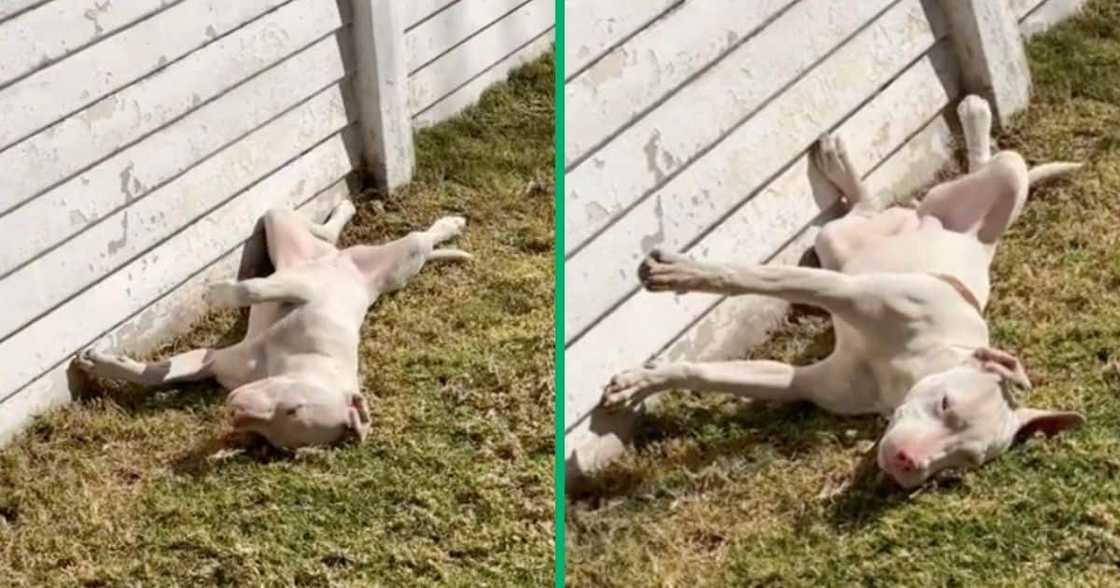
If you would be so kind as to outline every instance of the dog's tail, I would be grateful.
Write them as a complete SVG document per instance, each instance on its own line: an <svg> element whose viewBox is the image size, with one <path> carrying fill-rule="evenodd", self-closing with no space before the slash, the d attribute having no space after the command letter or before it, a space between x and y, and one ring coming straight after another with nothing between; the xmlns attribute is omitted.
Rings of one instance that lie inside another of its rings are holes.
<svg viewBox="0 0 1120 588"><path fill-rule="evenodd" d="M1065 162L1052 162L1039 165L1030 169L1028 173L1029 185L1032 186L1051 179L1062 176L1077 170L1083 167L1084 163Z"/></svg>
<svg viewBox="0 0 1120 588"><path fill-rule="evenodd" d="M439 248L431 251L427 258L428 261L467 261L473 259L472 255L462 250L451 248Z"/></svg>

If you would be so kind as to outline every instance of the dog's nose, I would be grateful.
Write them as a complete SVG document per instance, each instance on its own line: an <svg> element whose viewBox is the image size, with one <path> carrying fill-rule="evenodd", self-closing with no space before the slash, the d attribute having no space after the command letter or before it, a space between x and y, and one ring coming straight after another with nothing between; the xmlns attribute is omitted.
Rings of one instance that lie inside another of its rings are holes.
<svg viewBox="0 0 1120 588"><path fill-rule="evenodd" d="M899 449L892 458L894 469L901 472L906 473L914 472L918 469L916 462L909 453L902 449Z"/></svg>

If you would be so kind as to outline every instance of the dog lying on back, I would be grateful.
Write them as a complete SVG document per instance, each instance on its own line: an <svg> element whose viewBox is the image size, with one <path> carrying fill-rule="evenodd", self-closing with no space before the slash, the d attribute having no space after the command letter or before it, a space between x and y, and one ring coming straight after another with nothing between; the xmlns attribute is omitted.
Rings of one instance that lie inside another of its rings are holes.
<svg viewBox="0 0 1120 588"><path fill-rule="evenodd" d="M823 136L814 153L815 163L838 189L849 206L848 214L823 226L814 244L823 269L760 265L701 264L678 255L653 251L638 269L641 282L649 291L704 292L728 295L762 294L823 308L831 314L837 340L832 354L817 363L797 367L773 361L733 361L709 363L653 363L617 374L604 389L602 403L608 407L636 403L662 390L676 389L726 392L749 398L782 401L807 400L832 413L850 415L879 413L891 418L875 454L879 468L904 487L917 487L937 471L979 466L1005 452L1013 443L1041 430L1050 436L1084 422L1080 414L1020 407L1012 389L1031 387L1020 362L1011 354L992 348L983 311L990 294L989 268L1000 237L1021 213L1030 184L1078 168L1078 164L1052 163L1029 170L1021 155L1006 150L991 157L991 114L986 101L970 95L958 107L968 152L969 174L931 189L916 210L899 207L878 210L838 138Z"/></svg>
<svg viewBox="0 0 1120 588"><path fill-rule="evenodd" d="M79 367L92 375L152 386L214 378L230 392L225 404L234 432L258 433L274 446L292 449L334 443L350 436L365 440L371 418L358 381L359 330L367 312L381 294L402 288L429 260L467 260L471 255L456 249L438 249L434 246L458 235L466 225L463 217L443 217L428 229L382 245L361 245L339 250L335 245L340 233L356 212L352 203L345 200L334 209L327 224L313 224L289 210L271 210L263 217L268 253L275 270L269 277L212 283L206 295L213 305L228 307L250 307L247 333L240 343L221 349L195 349L152 364L87 348L75 359Z"/></svg>

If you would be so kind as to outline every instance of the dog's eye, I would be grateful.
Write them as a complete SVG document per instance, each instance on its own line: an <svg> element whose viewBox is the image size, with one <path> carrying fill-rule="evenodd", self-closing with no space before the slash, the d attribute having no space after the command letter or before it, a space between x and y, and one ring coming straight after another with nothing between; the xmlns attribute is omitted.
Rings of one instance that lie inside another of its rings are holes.
<svg viewBox="0 0 1120 588"><path fill-rule="evenodd" d="M948 412L951 407L951 402L947 393L942 398L940 407L942 413Z"/></svg>
<svg viewBox="0 0 1120 588"><path fill-rule="evenodd" d="M294 416L297 412L299 408L299 406L298 405L290 408L285 411L286 416Z"/></svg>

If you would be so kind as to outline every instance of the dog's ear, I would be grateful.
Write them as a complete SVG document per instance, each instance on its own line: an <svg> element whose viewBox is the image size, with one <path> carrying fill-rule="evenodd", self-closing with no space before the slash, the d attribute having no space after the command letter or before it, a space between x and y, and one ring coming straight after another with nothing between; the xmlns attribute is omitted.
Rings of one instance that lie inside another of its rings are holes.
<svg viewBox="0 0 1120 588"><path fill-rule="evenodd" d="M1007 352L992 348L979 348L974 353L974 358L979 361L982 370L996 374L1003 382L1028 391L1031 389L1031 384L1021 363L1017 357Z"/></svg>
<svg viewBox="0 0 1120 588"><path fill-rule="evenodd" d="M358 438L359 442L364 441L368 434L370 427L370 416L366 399L360 392L352 393L350 400L349 421L349 427Z"/></svg>
<svg viewBox="0 0 1120 588"><path fill-rule="evenodd" d="M1023 442L1039 431L1050 437L1069 429L1074 428L1084 423L1086 419L1080 413L1064 411L1051 411L1024 407L1016 409L1014 413L1019 425L1013 441L1017 444Z"/></svg>

